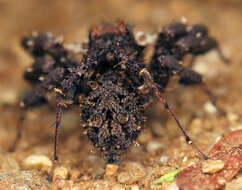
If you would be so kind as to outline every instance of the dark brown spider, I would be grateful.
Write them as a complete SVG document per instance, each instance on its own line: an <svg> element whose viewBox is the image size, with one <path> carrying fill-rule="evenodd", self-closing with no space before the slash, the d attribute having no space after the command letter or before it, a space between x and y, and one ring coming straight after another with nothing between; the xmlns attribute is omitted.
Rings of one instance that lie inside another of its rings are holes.
<svg viewBox="0 0 242 190"><path fill-rule="evenodd" d="M70 104L81 105L81 125L86 131L89 138L98 149L103 152L108 163L118 163L120 154L124 152L132 143L136 139L144 125L146 119L145 110L149 104L149 100L154 94L163 103L165 108L175 120L185 137L187 143L193 146L203 159L208 158L195 146L178 121L166 101L160 93L164 90L168 82L173 75L178 75L180 78L179 83L185 85L202 84L202 78L200 74L182 65L182 60L186 54L190 53L194 56L205 53L214 48L218 48L217 42L213 38L208 37L206 27L202 25L192 25L188 26L181 23L173 23L163 28L159 34L158 39L155 45L155 51L148 68L144 63L143 59L145 46L138 45L135 39L131 26L121 21L113 24L108 24L101 27L94 27L90 30L89 37L88 48L81 61L77 61L73 59L75 53L64 46L60 40L49 34L37 34L27 37L22 40L22 45L33 57L35 61L31 67L27 69L24 75L25 79L33 85L33 89L27 95L20 104L22 108L26 110L47 103L45 96L47 92L51 91L55 93L56 97L56 122L54 146L54 159L57 160L57 145L58 129L60 125L63 109ZM14 149L21 135L21 128L19 127L18 137L11 149ZM220 51L219 52L222 58L227 61L222 55Z"/></svg>

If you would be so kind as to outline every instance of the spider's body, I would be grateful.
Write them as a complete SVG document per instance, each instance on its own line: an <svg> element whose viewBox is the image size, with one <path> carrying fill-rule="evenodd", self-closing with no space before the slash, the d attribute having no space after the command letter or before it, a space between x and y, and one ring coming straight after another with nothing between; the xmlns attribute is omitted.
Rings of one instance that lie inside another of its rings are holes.
<svg viewBox="0 0 242 190"><path fill-rule="evenodd" d="M197 73L189 69L182 66L182 59L188 53L196 55L206 52L212 48L218 47L216 41L211 38L207 37L207 31L205 27L201 25L188 26L178 23L174 23L167 26L160 33L156 42L154 55L148 67L144 64L143 57L145 47L137 44L130 26L122 22L114 24L106 25L99 28L93 27L89 34L89 40L87 52L80 63L75 62L70 55L74 53L66 49L58 39L46 34L32 36L24 39L22 43L23 47L32 54L35 60L34 64L25 73L25 79L29 81L34 85L33 89L24 99L21 104L23 108L27 109L47 102L44 95L49 91L54 91L56 95L56 134L61 120L62 112L62 108L68 106L66 102L81 105L81 125L86 131L89 138L98 149L105 154L106 159L109 163L118 162L118 156L128 148L132 142L136 139L144 124L146 117L144 111L152 91L164 103L166 109L174 116L167 103L162 97L159 91L163 91L171 77L176 74L180 76L180 83L185 85L198 84L202 82L201 76ZM154 90L147 93L142 90L144 86L148 86ZM55 139L55 159L57 159L56 152L57 133ZM187 142L192 143L189 137L185 134ZM179 122L176 123L180 126Z"/></svg>

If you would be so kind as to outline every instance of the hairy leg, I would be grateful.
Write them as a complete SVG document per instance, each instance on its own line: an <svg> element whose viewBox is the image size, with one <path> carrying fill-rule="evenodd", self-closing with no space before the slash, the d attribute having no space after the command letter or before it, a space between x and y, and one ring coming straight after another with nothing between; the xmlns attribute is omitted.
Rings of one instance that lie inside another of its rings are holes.
<svg viewBox="0 0 242 190"><path fill-rule="evenodd" d="M9 152L13 152L15 151L18 144L21 139L22 135L23 126L23 122L25 118L25 111L24 113L22 112L18 119L17 128L17 134L13 143L8 150Z"/></svg>
<svg viewBox="0 0 242 190"><path fill-rule="evenodd" d="M186 133L184 129L181 125L177 118L176 117L174 113L170 108L167 102L161 94L158 88L154 83L152 78L150 74L146 68L145 68L140 71L140 75L144 77L145 82L147 83L150 88L154 90L155 94L160 101L164 106L165 108L171 116L175 121L178 127L184 136L187 143L187 144L191 145L194 150L198 153L201 158L205 160L209 159L193 142L189 136Z"/></svg>

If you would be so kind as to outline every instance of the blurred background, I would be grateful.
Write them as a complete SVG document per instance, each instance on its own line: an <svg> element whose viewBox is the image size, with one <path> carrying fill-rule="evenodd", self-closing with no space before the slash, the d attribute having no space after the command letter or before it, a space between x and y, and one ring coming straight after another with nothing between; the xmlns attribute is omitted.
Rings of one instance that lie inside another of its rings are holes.
<svg viewBox="0 0 242 190"><path fill-rule="evenodd" d="M65 40L71 42L77 42L85 40L87 37L89 27L94 24L99 24L103 22L110 22L122 19L134 25L135 31L156 32L163 26L168 23L186 18L189 23L203 23L207 25L211 32L221 43L224 50L228 54L231 48L230 43L234 46L240 46L241 34L242 0L142 0L67 0L40 0L0 0L0 89L1 93L0 98L0 102L4 101L6 90L2 91L7 86L15 86L17 81L19 87L23 69L30 64L29 58L22 50L19 45L21 37L34 31L44 32L49 31L57 35L62 34L65 36ZM8 94L8 101L14 101L14 95ZM19 88L7 89L10 91L15 91ZM10 79L5 80L6 77Z"/></svg>
<svg viewBox="0 0 242 190"><path fill-rule="evenodd" d="M87 38L89 27L94 24L99 24L103 22L112 22L118 19L123 19L127 22L134 25L135 31L156 32L164 25L173 21L179 21L184 18L190 23L202 23L207 25L213 36L216 36L226 54L232 54L231 45L235 48L240 48L241 36L242 1L240 0L139 0L67 0L40 0L0 0L0 89L1 93L0 98L0 102L4 102L4 97L9 99L5 101L15 101L13 93L9 93L7 97L4 95L10 91L16 91L22 84L21 80L21 75L24 68L31 63L30 58L22 50L19 44L20 39L24 35L29 34L33 31L45 32L49 31L57 35L63 34L67 42L80 42ZM17 88L5 90L5 87L10 85Z"/></svg>

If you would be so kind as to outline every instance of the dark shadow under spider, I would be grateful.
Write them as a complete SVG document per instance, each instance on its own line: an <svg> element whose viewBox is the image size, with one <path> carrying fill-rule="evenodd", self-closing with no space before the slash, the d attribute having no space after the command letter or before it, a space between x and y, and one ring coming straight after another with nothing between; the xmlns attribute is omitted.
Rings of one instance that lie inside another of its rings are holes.
<svg viewBox="0 0 242 190"><path fill-rule="evenodd" d="M55 92L56 98L56 115L54 143L54 160L58 160L57 153L58 131L61 121L63 109L68 107L69 104L80 105L81 109L81 125L86 131L89 138L93 143L105 156L108 163L119 163L119 157L132 143L137 137L144 125L146 119L145 110L149 103L150 98L155 95L174 120L184 136L186 140L200 156L203 160L209 158L201 152L186 133L161 93L164 91L170 79L175 75L179 76L179 83L186 86L198 85L202 85L204 90L208 95L214 105L216 106L216 100L214 96L202 81L202 76L189 68L182 65L182 61L185 55L190 54L194 56L206 53L212 49L217 49L222 60L228 64L228 60L222 54L216 41L212 38L208 36L207 28L203 25L186 25L182 23L172 23L164 27L159 34L155 46L155 51L148 67L144 63L143 59L145 46L138 45L134 37L131 26L122 21L112 24L107 24L101 27L93 27L89 33L89 40L87 53L84 53L82 61L78 62L73 59L74 49L67 49L60 40L49 34L36 34L29 37L25 37L22 41L22 46L34 57L34 62L32 66L25 71L24 78L31 83L34 88L27 95L20 104L21 108L25 110L47 103L45 96L47 92ZM21 136L21 124L24 118L22 115L18 127L18 134L14 143L10 150L13 152ZM151 90L141 90L147 88Z"/></svg>

